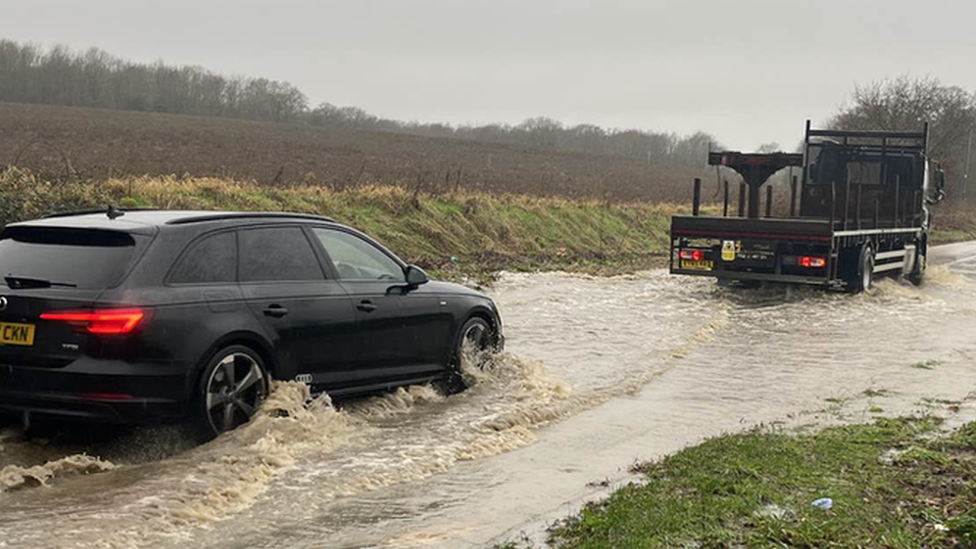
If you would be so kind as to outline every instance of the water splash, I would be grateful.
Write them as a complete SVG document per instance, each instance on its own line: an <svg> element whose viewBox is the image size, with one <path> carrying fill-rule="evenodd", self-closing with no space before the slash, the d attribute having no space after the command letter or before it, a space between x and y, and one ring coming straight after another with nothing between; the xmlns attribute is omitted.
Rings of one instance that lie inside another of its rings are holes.
<svg viewBox="0 0 976 549"><path fill-rule="evenodd" d="M4 492L28 487L45 486L53 479L67 476L91 474L112 470L116 468L116 464L83 454L67 456L41 465L26 467L15 465L9 465L0 470L0 492Z"/></svg>
<svg viewBox="0 0 976 549"><path fill-rule="evenodd" d="M148 507L161 510L178 520L216 521L247 509L269 486L280 471L292 465L306 452L319 451L339 445L356 426L348 414L335 410L328 395L322 394L313 398L307 385L296 382L275 382L268 398L248 423L189 453L182 459L192 463L185 478L185 489L175 492L172 498L153 498Z"/></svg>
<svg viewBox="0 0 976 549"><path fill-rule="evenodd" d="M967 286L967 278L946 264L941 265L931 266L927 268L924 280L924 284L931 284L950 287L951 288L961 288ZM967 269L961 269L965 272L973 272Z"/></svg>
<svg viewBox="0 0 976 549"><path fill-rule="evenodd" d="M444 395L430 384L401 387L390 393L361 402L356 402L345 408L348 413L370 420L384 420L393 419L412 412L418 407L433 404L443 403L445 399Z"/></svg>
<svg viewBox="0 0 976 549"><path fill-rule="evenodd" d="M310 452L317 452L336 447L351 439L351 433L363 431L360 421L334 408L327 394L312 398L307 386L293 382L279 382L274 385L269 396L249 423L202 446L159 462L122 467L85 456L70 456L44 465L28 468L9 466L0 473L3 486L18 486L28 483L42 484L55 476L76 472L113 471L97 491L102 497L94 497L87 491L72 491L70 485L59 486L61 513L69 521L47 524L47 531L25 531L19 543L23 547L62 546L69 544L80 547L130 548L156 546L167 541L190 539L197 527L213 524L248 510L274 482L277 477ZM5 512L10 516L18 516L17 524L31 522L30 506L20 512L16 506ZM101 498L111 499L114 507L105 509Z"/></svg>

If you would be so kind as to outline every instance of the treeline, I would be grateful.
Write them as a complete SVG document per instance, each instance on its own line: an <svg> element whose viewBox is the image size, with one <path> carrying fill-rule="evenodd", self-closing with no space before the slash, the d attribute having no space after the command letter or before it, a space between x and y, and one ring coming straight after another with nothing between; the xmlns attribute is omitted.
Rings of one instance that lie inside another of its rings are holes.
<svg viewBox="0 0 976 549"><path fill-rule="evenodd" d="M47 50L32 44L20 44L7 40L0 40L0 101L34 103L194 115L229 117L284 122L300 120L308 111L307 98L291 84L261 78L225 77L196 66L173 67L162 63L143 64L126 61L95 48L82 52L75 52L63 46L56 46Z"/></svg>
<svg viewBox="0 0 976 549"><path fill-rule="evenodd" d="M530 118L517 125L497 124L478 126L456 126L444 124L409 122L380 118L356 107L338 107L324 102L308 114L308 123L315 125L407 133L419 135L501 143L550 151L571 151L622 156L652 163L664 162L686 167L696 168L704 166L709 147L720 148L713 136L700 131L686 137L671 133L607 129L590 124L567 126L556 120L546 117Z"/></svg>
<svg viewBox="0 0 976 549"><path fill-rule="evenodd" d="M295 123L319 126L408 133L417 135L493 142L553 151L571 151L622 156L652 163L664 163L695 168L703 166L713 137L701 132L685 137L670 133L607 129L588 124L567 127L555 120L544 117L531 118L518 125L494 124L479 126L458 126L400 121L382 118L355 107L339 107L326 103L310 109L307 97L292 84L262 78L226 77L197 66L172 66L159 62L148 64L130 62L95 48L77 53L64 46L56 46L46 50L38 46L0 39L0 101L75 106Z"/></svg>

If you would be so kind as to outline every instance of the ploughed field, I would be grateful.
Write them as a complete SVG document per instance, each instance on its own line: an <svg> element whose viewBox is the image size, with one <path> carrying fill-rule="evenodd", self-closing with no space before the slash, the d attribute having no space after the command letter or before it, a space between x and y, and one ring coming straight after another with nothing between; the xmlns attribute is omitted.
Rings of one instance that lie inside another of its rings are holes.
<svg viewBox="0 0 976 549"><path fill-rule="evenodd" d="M262 184L313 183L339 189L366 184L398 185L422 192L442 192L453 190L530 194L540 196L585 197L615 200L691 201L691 180L703 172L661 164L651 164L623 157L566 152L556 152L491 143L444 138L431 138L397 133L361 131L214 118L69 107L0 103L0 163L27 168L49 177L75 173L98 179L127 175L192 175L250 180Z"/></svg>
<svg viewBox="0 0 976 549"><path fill-rule="evenodd" d="M609 278L556 273L504 274L491 290L505 321L509 349L484 372L471 372L473 388L448 398L425 386L333 406L326 397L309 400L299 384L281 383L253 422L204 446L193 448L172 428L124 431L53 429L42 439L24 440L14 421L0 429L0 539L9 547L289 547L484 547L543 530L548 522L573 512L583 500L629 478L628 468L635 460L654 458L710 436L783 421L793 424L865 421L883 414L973 412L972 388L976 385L976 244L934 248L929 281L921 287L884 279L872 291L854 296L778 286L749 292L671 276L660 270Z"/></svg>

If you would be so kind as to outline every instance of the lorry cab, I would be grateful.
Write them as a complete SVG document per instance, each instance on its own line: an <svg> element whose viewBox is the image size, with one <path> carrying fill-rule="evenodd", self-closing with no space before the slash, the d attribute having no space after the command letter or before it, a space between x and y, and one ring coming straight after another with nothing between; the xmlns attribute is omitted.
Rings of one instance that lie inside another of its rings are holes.
<svg viewBox="0 0 976 549"><path fill-rule="evenodd" d="M807 167L800 200L800 217L834 219L842 224L876 224L880 226L920 225L927 227L927 210L924 198L929 195L929 162L923 151L912 148L892 148L867 145L847 145L830 140L809 143L807 147ZM831 210L839 204L847 206L843 211Z"/></svg>

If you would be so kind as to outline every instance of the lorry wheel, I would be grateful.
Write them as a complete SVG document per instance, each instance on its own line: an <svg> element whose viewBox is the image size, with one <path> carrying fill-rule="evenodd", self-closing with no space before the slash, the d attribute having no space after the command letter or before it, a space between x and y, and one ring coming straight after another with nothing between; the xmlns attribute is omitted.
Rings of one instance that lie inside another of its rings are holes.
<svg viewBox="0 0 976 549"><path fill-rule="evenodd" d="M844 258L848 266L845 270L846 275L847 289L848 293L860 293L870 288L872 283L872 278L875 260L873 250L870 244L866 244L860 248L850 248L844 251Z"/></svg>
<svg viewBox="0 0 976 549"><path fill-rule="evenodd" d="M907 278L914 286L920 286L924 277L927 265L927 255L920 247L916 249L916 255L914 265L912 271L908 274Z"/></svg>
<svg viewBox="0 0 976 549"><path fill-rule="evenodd" d="M858 293L866 291L871 287L875 262L874 254L871 246L866 244L862 248L859 257L857 272L855 278L854 293Z"/></svg>

